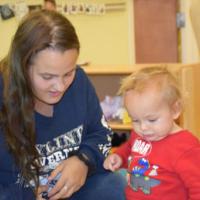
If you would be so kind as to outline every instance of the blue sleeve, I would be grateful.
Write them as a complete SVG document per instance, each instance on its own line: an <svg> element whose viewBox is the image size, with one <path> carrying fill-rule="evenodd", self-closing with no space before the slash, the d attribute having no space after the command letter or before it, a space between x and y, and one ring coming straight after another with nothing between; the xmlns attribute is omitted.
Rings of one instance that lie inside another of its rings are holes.
<svg viewBox="0 0 200 200"><path fill-rule="evenodd" d="M18 184L12 184L8 186L4 186L0 185L0 200L35 200L35 196L33 190L30 188L23 188Z"/></svg>
<svg viewBox="0 0 200 200"><path fill-rule="evenodd" d="M79 152L84 153L87 157L89 161L93 166L93 171L95 168L95 171L103 170L103 162L109 151L111 147L111 138L112 132L110 128L109 128L102 111L99 100L97 96L94 88L89 79L87 77L87 127L86 132L83 136L82 142L79 149Z"/></svg>

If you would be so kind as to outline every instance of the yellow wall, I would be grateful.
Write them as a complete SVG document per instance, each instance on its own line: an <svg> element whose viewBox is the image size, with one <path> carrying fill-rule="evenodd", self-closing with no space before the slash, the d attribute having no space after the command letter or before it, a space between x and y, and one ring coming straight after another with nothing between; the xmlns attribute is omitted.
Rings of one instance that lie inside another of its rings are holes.
<svg viewBox="0 0 200 200"><path fill-rule="evenodd" d="M11 19L6 21L0 21L0 59L5 55L9 48L11 39L15 31L17 26L16 19L14 18Z"/></svg>
<svg viewBox="0 0 200 200"><path fill-rule="evenodd" d="M75 26L80 39L81 45L81 51L79 59L79 62L83 62L88 61L93 65L110 64L130 64L134 62L133 41L131 44L129 38L133 38L133 30L129 31L130 8L132 8L128 2L124 11L109 12L104 15L69 15L67 16L74 25ZM1 46L0 53L0 58L6 55L10 44L11 38L15 31L17 26L18 22L15 18L3 21L2 19L0 22L0 42ZM107 3L122 2L122 0L82 0L82 3ZM57 0L57 4L60 5L65 2L70 3L80 3L80 1L76 0L71 0L66 1L62 0ZM24 0L28 4L42 4L42 0ZM0 4L3 4L7 2L13 4L14 0L1 0ZM131 51L131 54L128 53Z"/></svg>
<svg viewBox="0 0 200 200"><path fill-rule="evenodd" d="M60 5L65 2L70 3L103 3L126 2L126 8L124 11L112 12L107 13L103 16L75 15L71 15L67 16L72 22L75 26L80 39L81 45L81 51L79 59L79 62L83 62L88 61L93 65L131 65L135 63L134 35L133 0L63 0L57 0L57 4ZM182 63L188 63L200 61L195 38L193 32L191 25L189 13L190 3L193 0L180 0L181 10L183 12L186 14L186 26L181 29L181 40L182 46L181 53ZM12 36L16 29L18 22L15 17L6 21L0 20L0 59L5 56L8 50ZM28 4L42 4L43 0L23 0ZM19 0L0 0L0 4L9 3L13 4Z"/></svg>
<svg viewBox="0 0 200 200"><path fill-rule="evenodd" d="M110 12L102 16L96 16L80 15L74 16L70 15L68 17L72 22L75 26L81 42L81 53L80 58L81 62L85 61L89 61L93 65L100 64L129 64L129 52L128 17L128 9L124 10L126 11ZM100 3L104 0L94 1ZM115 2L113 1L107 0L107 2Z"/></svg>
<svg viewBox="0 0 200 200"><path fill-rule="evenodd" d="M182 56L182 62L184 63L199 62L200 60L199 53L197 45L197 42L194 33L191 23L190 12L189 14L190 10L191 2L194 0L180 0L180 8L181 12L185 13L186 23L185 27L181 29L181 33L182 53L181 58Z"/></svg>

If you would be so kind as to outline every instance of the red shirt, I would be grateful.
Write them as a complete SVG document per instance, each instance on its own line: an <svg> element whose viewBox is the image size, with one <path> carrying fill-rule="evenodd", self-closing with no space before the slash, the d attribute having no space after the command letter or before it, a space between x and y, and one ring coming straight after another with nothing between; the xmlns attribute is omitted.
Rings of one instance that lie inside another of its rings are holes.
<svg viewBox="0 0 200 200"><path fill-rule="evenodd" d="M146 141L140 137L133 131L132 132L130 138L127 142L117 149L116 153L122 157L123 161L123 167L127 168L128 173L127 174L128 185L126 189L126 194L127 200L200 200L200 141L188 131L184 130L174 134L170 135L159 141L154 141L150 142Z"/></svg>

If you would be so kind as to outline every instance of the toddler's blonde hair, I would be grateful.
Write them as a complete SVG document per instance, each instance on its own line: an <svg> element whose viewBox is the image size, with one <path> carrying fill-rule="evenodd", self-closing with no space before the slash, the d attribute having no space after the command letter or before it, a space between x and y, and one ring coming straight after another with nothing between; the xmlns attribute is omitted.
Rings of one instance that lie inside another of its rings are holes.
<svg viewBox="0 0 200 200"><path fill-rule="evenodd" d="M153 66L155 67L146 67L134 72L129 76L123 79L121 83L121 86L118 92L119 95L124 95L127 91L132 90L139 92L142 92L151 84L155 85L158 90L164 98L170 105L182 99L181 90L179 87L178 81L176 77L166 68L168 67L157 66Z"/></svg>

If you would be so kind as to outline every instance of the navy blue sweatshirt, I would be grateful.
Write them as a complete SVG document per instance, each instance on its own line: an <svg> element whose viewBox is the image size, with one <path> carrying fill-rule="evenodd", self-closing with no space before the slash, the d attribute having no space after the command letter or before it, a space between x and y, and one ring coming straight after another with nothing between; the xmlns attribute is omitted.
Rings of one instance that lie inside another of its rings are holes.
<svg viewBox="0 0 200 200"><path fill-rule="evenodd" d="M35 112L36 138L37 138L36 147L40 155L40 159L42 166L40 180L42 180L47 177L50 173L60 162L77 153L78 152L84 153L88 158L90 163L93 167L93 173L97 173L103 170L103 161L111 146L111 130L109 129L102 112L95 90L84 71L78 67L76 71L75 79L67 90L62 98L58 103L54 105L53 117L47 117ZM33 194L30 188L24 185L18 169L6 146L4 136L0 128L0 200L8 199L11 200L17 199L18 200L29 200L34 199ZM2 103L2 96L3 88L1 79L0 84L0 106Z"/></svg>

